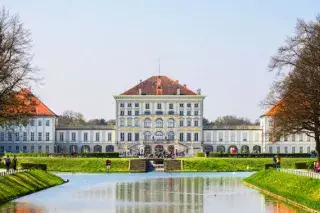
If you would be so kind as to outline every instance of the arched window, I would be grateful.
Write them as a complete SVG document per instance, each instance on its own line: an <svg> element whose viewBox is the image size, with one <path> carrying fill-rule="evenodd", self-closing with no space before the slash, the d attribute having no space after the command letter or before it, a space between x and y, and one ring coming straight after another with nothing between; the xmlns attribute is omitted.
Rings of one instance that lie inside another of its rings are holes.
<svg viewBox="0 0 320 213"><path fill-rule="evenodd" d="M175 134L173 133L175 132L169 132L168 135L168 140L170 141L174 141Z"/></svg>
<svg viewBox="0 0 320 213"><path fill-rule="evenodd" d="M174 119L170 118L168 121L168 128L174 128L175 127L175 123Z"/></svg>
<svg viewBox="0 0 320 213"><path fill-rule="evenodd" d="M144 128L151 128L151 120L149 119L145 119L144 122Z"/></svg>
<svg viewBox="0 0 320 213"><path fill-rule="evenodd" d="M144 140L147 141L151 141L151 133L149 132L145 132L144 135Z"/></svg>
<svg viewBox="0 0 320 213"><path fill-rule="evenodd" d="M159 131L160 132L156 132L155 136L155 140L159 140L157 141L162 140L164 139L164 134L163 133Z"/></svg>
<svg viewBox="0 0 320 213"><path fill-rule="evenodd" d="M157 119L156 122L156 128L163 128L163 123L162 119Z"/></svg>

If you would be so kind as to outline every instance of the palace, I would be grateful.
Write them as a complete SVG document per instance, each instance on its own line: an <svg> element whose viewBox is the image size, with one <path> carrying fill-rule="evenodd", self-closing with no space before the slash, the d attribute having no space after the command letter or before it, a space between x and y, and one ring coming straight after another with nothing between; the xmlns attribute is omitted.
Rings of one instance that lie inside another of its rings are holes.
<svg viewBox="0 0 320 213"><path fill-rule="evenodd" d="M280 141L274 142L268 140L267 134L275 107L260 117L260 125L240 126L203 126L204 104L205 96L201 94L201 89L194 91L167 76L153 76L118 95L114 96L116 104L116 126L91 126L87 125L79 126L65 126L59 125L58 116L36 97L32 96L36 104L35 112L28 125L0 129L0 153L7 152L45 152L50 153L59 152L125 152L133 155L139 153L147 154L163 150L181 155L193 156L197 152L229 152L232 148L241 153L255 152L284 153L308 153L315 148L315 143L313 138L303 134L280 138ZM24 92L28 92L32 95L30 91L24 90Z"/></svg>

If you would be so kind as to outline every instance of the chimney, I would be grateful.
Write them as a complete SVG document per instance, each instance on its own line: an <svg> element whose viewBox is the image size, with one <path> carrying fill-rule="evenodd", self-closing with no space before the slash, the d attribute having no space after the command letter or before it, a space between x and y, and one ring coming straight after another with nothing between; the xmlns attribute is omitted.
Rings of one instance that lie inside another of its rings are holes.
<svg viewBox="0 0 320 213"><path fill-rule="evenodd" d="M142 95L142 89L140 87L139 91L139 95Z"/></svg>
<svg viewBox="0 0 320 213"><path fill-rule="evenodd" d="M177 95L180 95L180 88L177 88Z"/></svg>
<svg viewBox="0 0 320 213"><path fill-rule="evenodd" d="M201 89L198 89L197 92L198 95L201 95Z"/></svg>

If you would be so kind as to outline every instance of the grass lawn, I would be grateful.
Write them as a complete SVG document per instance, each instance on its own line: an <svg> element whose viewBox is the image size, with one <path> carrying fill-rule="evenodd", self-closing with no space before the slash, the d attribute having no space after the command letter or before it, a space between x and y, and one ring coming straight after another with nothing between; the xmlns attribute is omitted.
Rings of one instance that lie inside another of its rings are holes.
<svg viewBox="0 0 320 213"><path fill-rule="evenodd" d="M50 173L39 170L32 170L27 172L4 176L0 178L0 203L3 203L15 198L32 193L37 191L64 183L64 180Z"/></svg>
<svg viewBox="0 0 320 213"><path fill-rule="evenodd" d="M270 170L263 170L256 173L249 177L244 179L244 182L246 182L286 198L311 208L318 210L320 210L320 179L312 179L307 177L291 174L275 171L277 170L268 169Z"/></svg>

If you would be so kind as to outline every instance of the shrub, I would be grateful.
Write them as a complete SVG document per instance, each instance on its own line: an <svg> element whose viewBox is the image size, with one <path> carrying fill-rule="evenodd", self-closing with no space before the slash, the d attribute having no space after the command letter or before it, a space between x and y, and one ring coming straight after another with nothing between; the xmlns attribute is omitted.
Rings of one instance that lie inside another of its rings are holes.
<svg viewBox="0 0 320 213"><path fill-rule="evenodd" d="M5 157L7 155L12 156L14 155L18 157L72 157L71 154L72 153L5 153ZM117 152L110 152L108 153L77 153L76 156L79 157L89 157L106 158L119 158L119 153Z"/></svg>
<svg viewBox="0 0 320 213"><path fill-rule="evenodd" d="M211 152L209 155L209 157L221 157L225 158L229 157L246 158L271 158L275 155L277 154L273 153L250 153L244 154L246 153L241 153L237 154L227 153ZM283 158L305 158L310 157L310 154L306 153L280 153L279 156ZM200 155L200 153L197 153L196 156ZM204 152L203 155L198 157L202 157L204 156Z"/></svg>
<svg viewBox="0 0 320 213"><path fill-rule="evenodd" d="M276 165L274 164L265 164L265 169L276 168Z"/></svg>
<svg viewBox="0 0 320 213"><path fill-rule="evenodd" d="M46 164L42 164L26 163L22 163L21 165L22 169L39 169L45 171L47 171L47 166Z"/></svg>
<svg viewBox="0 0 320 213"><path fill-rule="evenodd" d="M295 165L295 169L308 169L307 162L296 162Z"/></svg>
<svg viewBox="0 0 320 213"><path fill-rule="evenodd" d="M119 153L117 152L110 152L108 153L78 153L77 156L82 157L89 157L104 158L119 158Z"/></svg>
<svg viewBox="0 0 320 213"><path fill-rule="evenodd" d="M196 157L205 157L205 154L202 152L197 152L196 155Z"/></svg>

